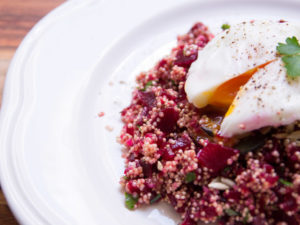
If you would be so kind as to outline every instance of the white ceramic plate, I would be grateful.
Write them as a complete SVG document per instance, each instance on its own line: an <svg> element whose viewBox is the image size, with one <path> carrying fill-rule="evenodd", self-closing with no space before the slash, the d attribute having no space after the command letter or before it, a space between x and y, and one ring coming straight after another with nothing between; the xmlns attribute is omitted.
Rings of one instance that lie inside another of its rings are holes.
<svg viewBox="0 0 300 225"><path fill-rule="evenodd" d="M124 206L124 198L120 190L118 182L124 167L121 157L121 148L115 141L122 125L119 116L121 109L129 104L135 76L141 71L149 68L175 45L176 35L185 33L196 21L202 21L209 25L213 31L217 31L222 23L260 18L273 19L300 20L300 4L296 2L272 1L229 1L153 0L149 1L131 0L101 0L73 0L64 4L41 21L27 36L16 53L8 72L1 113L0 154L1 184L11 207L20 222L29 225L50 224L57 225L98 224L121 225L134 224L152 225L156 224L165 225L176 224L180 221L171 208L162 204L144 208L133 212L127 210ZM104 111L105 117L98 118L97 113ZM108 131L107 125L114 130ZM121 79L127 84L120 84Z"/></svg>

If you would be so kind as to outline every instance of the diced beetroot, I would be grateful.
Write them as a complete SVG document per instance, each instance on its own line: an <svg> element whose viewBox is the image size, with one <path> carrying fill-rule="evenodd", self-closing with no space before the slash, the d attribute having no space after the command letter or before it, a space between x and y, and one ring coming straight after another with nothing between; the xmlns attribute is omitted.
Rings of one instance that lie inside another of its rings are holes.
<svg viewBox="0 0 300 225"><path fill-rule="evenodd" d="M125 146L126 145L129 147L133 146L134 143L131 137L130 139L129 139L125 142Z"/></svg>
<svg viewBox="0 0 300 225"><path fill-rule="evenodd" d="M260 177L265 179L268 182L270 187L274 186L277 182L279 178L279 177L273 174L274 169L270 164L264 163L262 167L264 168L266 172L265 173L261 173L261 176Z"/></svg>
<svg viewBox="0 0 300 225"><path fill-rule="evenodd" d="M166 59L162 59L162 61L161 59L157 65L158 68L163 67L166 65L167 61Z"/></svg>
<svg viewBox="0 0 300 225"><path fill-rule="evenodd" d="M186 55L184 51L183 47L177 52L176 56L176 60L174 62L175 65L187 68L189 68L192 63L196 60L198 56L198 52L197 49L194 50L189 53L191 54Z"/></svg>
<svg viewBox="0 0 300 225"><path fill-rule="evenodd" d="M176 128L177 121L179 118L179 113L173 108L169 107L162 110L162 111L164 115L161 119L160 117L160 121L157 126L160 130L166 133L170 133L174 131Z"/></svg>
<svg viewBox="0 0 300 225"><path fill-rule="evenodd" d="M175 153L171 150L173 149L167 148L165 148L161 151L163 151L162 156L163 159L167 161L173 160L175 156Z"/></svg>
<svg viewBox="0 0 300 225"><path fill-rule="evenodd" d="M127 127L125 127L126 129L126 133L127 133L133 136L134 132L134 128L132 127L125 126Z"/></svg>
<svg viewBox="0 0 300 225"><path fill-rule="evenodd" d="M271 163L276 163L276 157L274 157L271 151L267 151L269 152L263 153L264 159L266 162Z"/></svg>
<svg viewBox="0 0 300 225"><path fill-rule="evenodd" d="M140 191L138 187L136 186L132 180L130 180L126 185L127 189L129 192L129 193L133 194L134 193L140 193Z"/></svg>
<svg viewBox="0 0 300 225"><path fill-rule="evenodd" d="M283 203L280 204L280 207L285 211L296 211L297 209L297 203L295 198L290 194L285 196L284 195L284 199Z"/></svg>
<svg viewBox="0 0 300 225"><path fill-rule="evenodd" d="M154 189L156 185L155 184L151 179L146 179L145 185L149 191Z"/></svg>
<svg viewBox="0 0 300 225"><path fill-rule="evenodd" d="M198 223L196 222L190 218L190 211L189 209L185 215L185 217L182 223L180 224L183 225L195 225Z"/></svg>
<svg viewBox="0 0 300 225"><path fill-rule="evenodd" d="M218 172L225 168L228 165L227 160L233 156L238 154L239 152L238 150L212 143L207 143L207 144L204 148L199 151L197 155L200 165L208 168L213 170L213 172Z"/></svg>
<svg viewBox="0 0 300 225"><path fill-rule="evenodd" d="M271 173L273 171L273 167L270 165L265 163L264 165L263 163L263 168L265 169L267 173Z"/></svg>
<svg viewBox="0 0 300 225"><path fill-rule="evenodd" d="M264 221L266 220L258 216L257 216L255 217L254 218L252 224L255 225L267 225L266 221Z"/></svg>
<svg viewBox="0 0 300 225"><path fill-rule="evenodd" d="M159 148L163 148L166 144L165 140L164 142L165 135L163 134L159 135L157 137L157 145Z"/></svg>
<svg viewBox="0 0 300 225"><path fill-rule="evenodd" d="M174 151L176 151L180 149L184 149L190 147L191 143L190 139L188 137L184 136L182 136L175 140L175 143L171 145L171 149Z"/></svg>
<svg viewBox="0 0 300 225"><path fill-rule="evenodd" d="M267 182L268 182L270 186L272 186L276 183L278 183L276 182L280 179L279 178L278 176L266 176L265 178Z"/></svg>
<svg viewBox="0 0 300 225"><path fill-rule="evenodd" d="M140 162L140 163L143 169L143 173L145 177L152 177L153 172L154 168L154 166L150 164L146 163L143 161Z"/></svg>
<svg viewBox="0 0 300 225"><path fill-rule="evenodd" d="M214 207L210 207L204 206L203 209L203 211L205 211L207 219L208 218L212 218L217 216L216 208Z"/></svg>
<svg viewBox="0 0 300 225"><path fill-rule="evenodd" d="M156 102L156 98L155 93L150 91L151 92L148 92L138 91L137 96L139 103L142 104L142 105L150 108L154 106Z"/></svg>
<svg viewBox="0 0 300 225"><path fill-rule="evenodd" d="M242 195L247 196L251 193L250 189L244 184L240 184L239 187L240 191Z"/></svg>
<svg viewBox="0 0 300 225"><path fill-rule="evenodd" d="M300 220L299 215L295 214L294 216L289 216L282 211L275 211L272 216L275 220L275 222L286 222L286 224L291 225L298 225L300 224Z"/></svg>
<svg viewBox="0 0 300 225"><path fill-rule="evenodd" d="M241 197L241 193L233 189L229 189L231 190L224 192L223 196L227 199L232 202L237 202L239 201Z"/></svg>
<svg viewBox="0 0 300 225"><path fill-rule="evenodd" d="M143 189L143 193L148 193L153 191L156 186L156 185L151 178L147 178L145 181L145 184Z"/></svg>

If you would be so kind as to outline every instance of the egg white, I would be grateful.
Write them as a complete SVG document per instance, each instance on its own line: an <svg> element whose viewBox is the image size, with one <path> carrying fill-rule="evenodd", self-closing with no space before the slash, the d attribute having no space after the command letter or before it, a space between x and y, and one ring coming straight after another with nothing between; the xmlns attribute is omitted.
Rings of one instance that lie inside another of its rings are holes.
<svg viewBox="0 0 300 225"><path fill-rule="evenodd" d="M254 74L246 84L239 91L232 104L233 109L231 113L225 117L221 125L220 134L223 136L229 137L268 126L276 127L282 125L286 125L300 119L300 77L294 78L287 76L285 68L281 59L278 59L271 63Z"/></svg>
<svg viewBox="0 0 300 225"><path fill-rule="evenodd" d="M218 86L226 81L243 73L257 66L265 63L276 58L276 47L279 42L284 42L287 37L295 36L299 39L300 35L300 26L286 22L264 21L252 21L231 25L230 29L224 31L215 36L213 40L206 45L204 49L199 51L198 58L191 66L189 70L185 86L185 90L189 101L199 108L204 107L209 104L209 100Z"/></svg>
<svg viewBox="0 0 300 225"><path fill-rule="evenodd" d="M292 78L287 76L286 69L275 48L279 42L284 43L287 37L295 36L300 41L300 25L286 22L264 21L254 21L231 25L230 29L218 34L204 49L199 51L198 58L191 66L185 86L186 93L189 101L199 108L204 107L209 104L212 97L216 89L225 82L246 72L247 71L265 63L270 62L269 64L255 72L245 85L240 88L227 113L221 124L220 133L222 136L229 137L261 128L267 126L277 126L290 124L297 120L300 120L300 78Z"/></svg>

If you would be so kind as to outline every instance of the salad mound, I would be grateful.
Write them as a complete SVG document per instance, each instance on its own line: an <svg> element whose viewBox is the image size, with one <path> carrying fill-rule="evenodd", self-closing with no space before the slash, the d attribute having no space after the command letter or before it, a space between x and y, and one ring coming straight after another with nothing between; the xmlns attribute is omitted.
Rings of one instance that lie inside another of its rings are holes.
<svg viewBox="0 0 300 225"><path fill-rule="evenodd" d="M125 170L120 182L125 192L125 204L130 209L134 209L144 204L154 204L160 201L167 201L182 217L181 225L196 225L198 221L207 223L214 222L223 225L251 224L256 225L300 225L300 122L276 128L268 127L253 131L241 136L226 138L219 135L220 125L226 113L224 109L209 105L201 109L197 108L187 100L184 88L188 70L193 62L198 58L198 52L214 37L203 23L196 23L187 33L178 37L177 46L173 48L170 54L159 61L151 70L141 73L137 78L137 88L133 91L131 104L121 112L122 120L124 124L119 140L124 147L123 156L125 160Z"/></svg>

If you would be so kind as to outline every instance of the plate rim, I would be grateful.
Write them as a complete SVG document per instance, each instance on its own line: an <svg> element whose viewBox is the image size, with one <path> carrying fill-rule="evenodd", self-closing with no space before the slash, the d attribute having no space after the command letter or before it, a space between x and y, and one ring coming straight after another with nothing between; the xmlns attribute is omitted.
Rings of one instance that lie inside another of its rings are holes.
<svg viewBox="0 0 300 225"><path fill-rule="evenodd" d="M49 224L45 217L32 205L24 202L20 202L16 199L29 199L19 189L14 186L10 186L17 181L17 177L8 175L17 175L14 168L18 167L9 154L4 157L7 151L5 146L11 145L15 124L12 120L18 117L9 114L11 110L15 114L12 108L18 109L24 103L19 98L22 94L24 83L22 75L19 82L14 81L19 79L19 75L16 69L26 62L25 58L28 52L34 45L34 41L39 39L47 28L63 17L67 16L75 10L85 5L92 4L95 0L71 0L62 3L44 16L33 26L23 39L17 48L13 56L8 68L4 85L2 99L0 114L0 163L0 180L1 188L4 194L10 209L18 222L25 225L37 224ZM15 106L9 101L14 98L17 102ZM6 136L10 134L5 132L11 130L11 138ZM57 220L57 215L51 218ZM64 218L59 218L59 221L64 221ZM17 192L19 196L16 198Z"/></svg>

